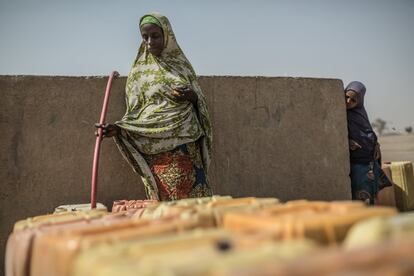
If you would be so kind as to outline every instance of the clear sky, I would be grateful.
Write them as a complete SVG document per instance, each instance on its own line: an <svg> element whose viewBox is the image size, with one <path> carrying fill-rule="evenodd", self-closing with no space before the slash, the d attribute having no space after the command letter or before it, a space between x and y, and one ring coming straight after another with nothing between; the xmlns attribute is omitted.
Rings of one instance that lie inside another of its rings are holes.
<svg viewBox="0 0 414 276"><path fill-rule="evenodd" d="M266 0L121 0L0 0L0 75L106 75L115 68L124 76L128 73L140 42L138 23L140 16L148 12L157 11L166 15L170 20L179 43L199 75L285 76L335 78L341 79L346 83L352 80L360 80L367 85L366 107L371 119L382 118L399 131L409 125L414 126L414 0L288 0L284 1Z"/></svg>

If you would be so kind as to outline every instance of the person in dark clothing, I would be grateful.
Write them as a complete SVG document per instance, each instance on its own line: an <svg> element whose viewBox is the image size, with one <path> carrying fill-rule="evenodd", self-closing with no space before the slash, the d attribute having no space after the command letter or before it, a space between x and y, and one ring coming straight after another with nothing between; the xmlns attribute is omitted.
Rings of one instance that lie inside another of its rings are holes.
<svg viewBox="0 0 414 276"><path fill-rule="evenodd" d="M349 141L351 170L350 173L352 189L352 198L355 200L361 200L371 205L375 204L375 199L379 190L392 184L381 169L381 155L377 137L371 125L366 111L364 107L364 97L366 92L366 88L363 83L356 81L352 81L345 89L348 129L348 135Z"/></svg>

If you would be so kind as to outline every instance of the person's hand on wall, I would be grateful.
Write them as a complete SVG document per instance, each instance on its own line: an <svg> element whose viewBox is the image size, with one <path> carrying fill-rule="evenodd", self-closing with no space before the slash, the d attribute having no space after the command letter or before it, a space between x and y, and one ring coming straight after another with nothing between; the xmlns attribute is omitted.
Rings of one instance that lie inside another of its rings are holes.
<svg viewBox="0 0 414 276"><path fill-rule="evenodd" d="M95 128L97 128L97 130L95 130L95 136L98 136L98 130L99 128L102 129L102 135L104 138L108 137L112 137L118 135L120 131L120 128L117 126L113 124L109 124L107 123L103 124L95 123Z"/></svg>
<svg viewBox="0 0 414 276"><path fill-rule="evenodd" d="M195 105L197 104L198 97L197 95L191 88L187 87L174 87L172 93L176 100L181 101L188 101Z"/></svg>

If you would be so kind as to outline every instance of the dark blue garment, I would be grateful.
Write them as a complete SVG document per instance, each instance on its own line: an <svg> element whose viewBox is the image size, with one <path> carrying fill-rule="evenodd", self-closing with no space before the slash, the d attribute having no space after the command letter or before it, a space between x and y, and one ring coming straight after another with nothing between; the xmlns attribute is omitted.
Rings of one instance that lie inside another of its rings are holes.
<svg viewBox="0 0 414 276"><path fill-rule="evenodd" d="M355 108L347 110L348 132L349 139L351 139L358 143L362 147L356 150L350 151L350 157L351 163L360 163L364 164L368 163L374 159L374 153L375 147L377 143L377 137L371 126L367 113L364 107L364 98L366 90L365 86L361 82L353 81L345 88L345 92L351 90L356 92L358 96L358 100L359 104Z"/></svg>
<svg viewBox="0 0 414 276"><path fill-rule="evenodd" d="M350 178L351 176L352 195L352 199L357 200L361 200L371 205L375 203L375 199L377 195L378 191L385 187L393 185L382 170L380 166L378 161L377 161L366 164L351 163L351 171Z"/></svg>

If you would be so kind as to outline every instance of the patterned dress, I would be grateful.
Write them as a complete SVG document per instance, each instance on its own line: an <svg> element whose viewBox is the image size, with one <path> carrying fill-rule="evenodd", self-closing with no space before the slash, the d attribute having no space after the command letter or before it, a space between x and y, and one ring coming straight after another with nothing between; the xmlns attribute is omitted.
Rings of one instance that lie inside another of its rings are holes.
<svg viewBox="0 0 414 276"><path fill-rule="evenodd" d="M164 200L172 200L193 197L209 196L212 194L208 181L207 174L211 157L212 134L210 120L205 98L197 81L196 75L191 65L178 45L168 19L160 14L149 14L160 22L164 35L164 48L160 56L154 56L147 50L145 42L141 43L137 56L128 77L126 85L126 112L122 119L114 123L121 128L120 134L115 137L115 142L126 160L141 176L149 199ZM197 107L186 101L177 101L172 94L173 88L178 86L189 87L198 95Z"/></svg>
<svg viewBox="0 0 414 276"><path fill-rule="evenodd" d="M351 173L350 173L352 189L352 199L357 200L361 200L371 205L375 205L375 199L379 191L384 188L392 185L392 184L383 171L380 166L380 164L377 160L365 164L355 163L351 163Z"/></svg>
<svg viewBox="0 0 414 276"><path fill-rule="evenodd" d="M153 155L144 155L144 158L147 162L155 178L158 187L160 200L174 200L186 198L212 196L207 180L201 158L200 149L197 142L192 142L180 146L171 151L169 151Z"/></svg>

